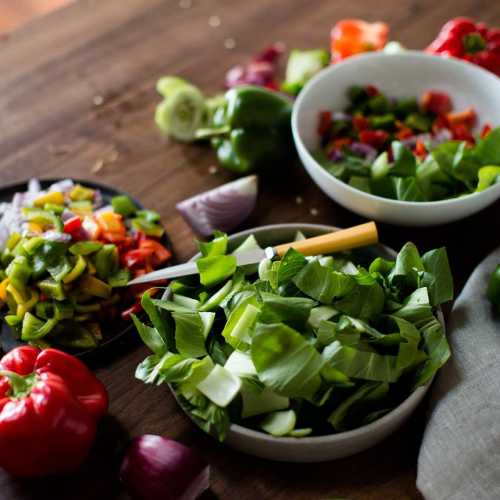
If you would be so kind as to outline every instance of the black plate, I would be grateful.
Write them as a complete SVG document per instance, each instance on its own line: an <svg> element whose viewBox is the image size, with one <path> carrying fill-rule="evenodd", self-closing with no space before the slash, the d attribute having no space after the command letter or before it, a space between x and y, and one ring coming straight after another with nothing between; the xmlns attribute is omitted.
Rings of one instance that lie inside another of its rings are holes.
<svg viewBox="0 0 500 500"><path fill-rule="evenodd" d="M119 341L124 343L132 337L130 333L135 329L132 322L127 322L120 319L109 334L105 338L97 347L85 350L74 350L65 348L58 346L59 349L64 350L78 357L86 357L99 351L103 351ZM112 197L118 195L128 195L141 210L146 208L136 199L127 193L97 182L71 178L75 182L91 188L100 190L103 197L104 204L109 203ZM23 344L23 342L16 338L13 330L2 319L2 324L0 334L0 351L7 352L15 347ZM21 183L9 184L0 188L0 202L11 202L13 195L17 192L22 192L27 190L27 182L19 182ZM55 179L40 179L42 190L48 187L52 184L65 179L57 178ZM165 232L160 241L162 244L172 251L170 240Z"/></svg>

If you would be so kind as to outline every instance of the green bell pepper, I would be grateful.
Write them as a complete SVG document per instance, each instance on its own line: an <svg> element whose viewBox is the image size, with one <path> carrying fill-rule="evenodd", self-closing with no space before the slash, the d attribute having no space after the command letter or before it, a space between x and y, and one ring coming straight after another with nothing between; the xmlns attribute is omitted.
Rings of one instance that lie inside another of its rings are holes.
<svg viewBox="0 0 500 500"><path fill-rule="evenodd" d="M281 139L279 135L275 130L255 129L246 129L240 128L231 130L229 137L223 139L217 148L217 158L222 166L234 172L243 174L251 171L260 166L267 161L279 161L280 153L276 146L280 143Z"/></svg>
<svg viewBox="0 0 500 500"><path fill-rule="evenodd" d="M114 244L106 244L96 253L94 262L96 269L97 274L99 278L105 280L117 270L119 265L119 261L118 250Z"/></svg>
<svg viewBox="0 0 500 500"><path fill-rule="evenodd" d="M29 263L27 258L23 256L18 256L13 259L9 265L6 270L7 277L9 278L10 282L16 289L21 291L25 289L27 283L31 276L32 271Z"/></svg>
<svg viewBox="0 0 500 500"><path fill-rule="evenodd" d="M101 249L103 245L102 243L94 241L84 241L78 242L70 246L69 251L71 253L74 255L88 255L97 251Z"/></svg>
<svg viewBox="0 0 500 500"><path fill-rule="evenodd" d="M291 146L290 122L292 106L291 101L275 92L257 86L241 86L229 90L225 95L225 103L214 113L212 121L212 145L216 150L218 159L222 166L236 173L245 174L265 165L278 162L290 152Z"/></svg>
<svg viewBox="0 0 500 500"><path fill-rule="evenodd" d="M34 340L42 338L48 334L56 325L58 322L58 320L54 318L43 321L39 319L31 313L27 312L24 316L22 324L21 339L25 341Z"/></svg>
<svg viewBox="0 0 500 500"><path fill-rule="evenodd" d="M63 223L60 217L52 212L40 209L34 208L23 208L23 214L29 222L33 222L38 223L43 225L52 226L56 231L63 232Z"/></svg>
<svg viewBox="0 0 500 500"><path fill-rule="evenodd" d="M253 86L238 86L228 91L225 95L227 103L226 122L232 129L239 128L257 128L270 129L276 127L290 126L290 122L292 104L290 100L274 92L261 87Z"/></svg>
<svg viewBox="0 0 500 500"><path fill-rule="evenodd" d="M500 263L492 273L490 277L487 289L487 297L492 304L500 311Z"/></svg>
<svg viewBox="0 0 500 500"><path fill-rule="evenodd" d="M65 299L66 295L63 288L62 283L55 280L51 278L48 278L43 280L39 281L37 285L41 292L47 296L56 300L61 301Z"/></svg>
<svg viewBox="0 0 500 500"><path fill-rule="evenodd" d="M132 215L137 211L137 207L129 197L125 195L114 196L111 200L111 204L115 212L120 214L125 217L128 217Z"/></svg>

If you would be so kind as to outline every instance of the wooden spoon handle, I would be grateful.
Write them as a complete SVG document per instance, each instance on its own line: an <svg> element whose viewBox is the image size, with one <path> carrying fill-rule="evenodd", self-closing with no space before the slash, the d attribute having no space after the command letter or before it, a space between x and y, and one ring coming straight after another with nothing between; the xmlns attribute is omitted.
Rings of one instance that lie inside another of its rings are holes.
<svg viewBox="0 0 500 500"><path fill-rule="evenodd" d="M276 246L275 251L279 256L283 256L289 248L293 248L299 252L306 256L332 253L374 244L378 242L378 234L375 222L370 222L349 228L329 233L319 236L303 240Z"/></svg>

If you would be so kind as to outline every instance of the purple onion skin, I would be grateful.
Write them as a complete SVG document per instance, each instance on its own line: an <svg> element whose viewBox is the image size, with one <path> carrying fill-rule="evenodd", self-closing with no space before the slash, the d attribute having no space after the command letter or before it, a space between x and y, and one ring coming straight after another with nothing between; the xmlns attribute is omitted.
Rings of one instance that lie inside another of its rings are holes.
<svg viewBox="0 0 500 500"><path fill-rule="evenodd" d="M134 500L194 500L209 487L209 467L206 461L195 451L175 441L156 435L144 435L133 439L127 451L120 470L120 478L130 496Z"/></svg>
<svg viewBox="0 0 500 500"><path fill-rule="evenodd" d="M216 229L225 232L230 232L247 218L255 207L257 195L257 181L255 176L249 176L223 185L211 190L192 197L178 203L176 207L184 219L195 232L204 236L210 236Z"/></svg>

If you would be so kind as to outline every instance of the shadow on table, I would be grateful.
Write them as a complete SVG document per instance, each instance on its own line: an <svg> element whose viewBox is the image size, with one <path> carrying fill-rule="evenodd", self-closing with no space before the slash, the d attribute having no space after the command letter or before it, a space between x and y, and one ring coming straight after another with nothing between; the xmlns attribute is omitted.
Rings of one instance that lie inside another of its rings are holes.
<svg viewBox="0 0 500 500"><path fill-rule="evenodd" d="M401 493L402 488L408 488L404 496L397 499L422 499L416 488L416 464L425 422L425 414L428 404L427 398L411 418L400 430L378 445L366 451L350 457L333 461L307 464L274 462L249 456L233 450L217 442L200 431L193 431L177 437L183 442L199 450L207 459L211 466L211 490L202 496L202 500L214 500L218 498L235 498L244 483L246 492L249 488L247 481L251 479L254 498L280 500L318 500L335 497L352 498L352 492L356 490L359 498L381 498L392 500L394 491Z"/></svg>

